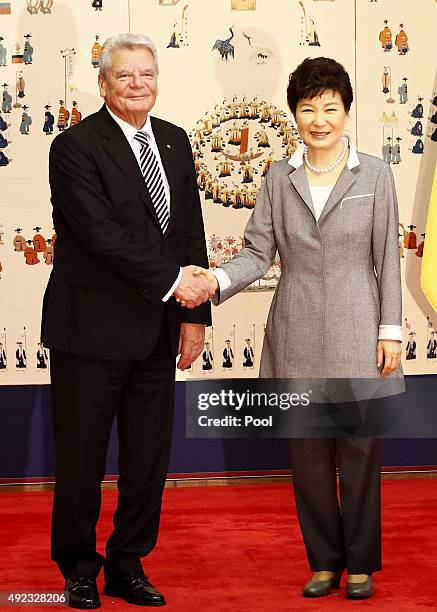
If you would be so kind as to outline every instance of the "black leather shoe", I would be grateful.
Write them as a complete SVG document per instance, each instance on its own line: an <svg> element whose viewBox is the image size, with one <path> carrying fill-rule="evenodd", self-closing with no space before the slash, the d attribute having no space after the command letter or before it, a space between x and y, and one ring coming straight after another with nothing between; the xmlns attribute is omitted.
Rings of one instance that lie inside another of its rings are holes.
<svg viewBox="0 0 437 612"><path fill-rule="evenodd" d="M372 577L373 576L369 575L366 581L359 583L353 583L347 582L346 587L346 591L348 599L365 599L370 598L373 594L373 584Z"/></svg>
<svg viewBox="0 0 437 612"><path fill-rule="evenodd" d="M65 590L68 596L68 606L73 608L86 609L94 609L101 606L95 578L86 577L71 578L67 578L65 582Z"/></svg>
<svg viewBox="0 0 437 612"><path fill-rule="evenodd" d="M330 594L331 589L339 587L341 579L342 572L337 572L333 578L327 580L319 581L313 581L311 580L307 582L303 589L303 596L306 597L313 597L311 598L326 596Z"/></svg>
<svg viewBox="0 0 437 612"><path fill-rule="evenodd" d="M121 576L107 576L103 591L105 595L117 597L122 597L129 603L137 605L156 607L166 605L165 597L151 584L145 575L137 575L130 574Z"/></svg>

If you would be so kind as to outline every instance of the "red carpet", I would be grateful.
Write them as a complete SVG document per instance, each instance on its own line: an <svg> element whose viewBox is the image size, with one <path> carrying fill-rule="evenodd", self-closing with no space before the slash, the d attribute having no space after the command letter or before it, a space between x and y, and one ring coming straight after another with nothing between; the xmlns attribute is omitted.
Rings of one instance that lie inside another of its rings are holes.
<svg viewBox="0 0 437 612"><path fill-rule="evenodd" d="M231 610L239 612L334 611L349 610L354 607L382 612L413 612L437 609L437 557L436 552L437 480L383 481L384 571L375 575L375 596L370 600L355 602L345 600L343 587L325 599L308 600L301 597L301 588L310 575L298 527L290 484L178 488L166 489L160 535L158 546L144 563L145 570L154 584L165 592L168 604L165 610L183 612L215 612ZM63 584L56 567L49 559L49 537L51 493L41 492L9 493L0 491L0 591L45 591L62 590ZM110 530L116 494L112 491L105 491L99 531L100 550ZM139 610L123 601L102 596L103 610ZM46 610L60 609L46 606ZM19 606L8 609L23 610Z"/></svg>

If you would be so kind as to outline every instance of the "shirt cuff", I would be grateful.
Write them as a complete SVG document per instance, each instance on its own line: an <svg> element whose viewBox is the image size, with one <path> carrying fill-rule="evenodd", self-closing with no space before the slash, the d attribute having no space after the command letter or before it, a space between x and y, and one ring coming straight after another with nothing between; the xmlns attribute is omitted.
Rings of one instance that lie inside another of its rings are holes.
<svg viewBox="0 0 437 612"><path fill-rule="evenodd" d="M402 342L403 340L403 333L402 326L394 325L379 325L378 340L396 340Z"/></svg>
<svg viewBox="0 0 437 612"><path fill-rule="evenodd" d="M215 276L217 280L219 285L220 291L223 291L231 286L231 281L227 273L223 270L219 268L216 269L211 273Z"/></svg>
<svg viewBox="0 0 437 612"><path fill-rule="evenodd" d="M179 284L182 277L182 268L180 268L179 274L170 289L162 299L163 302L166 302L172 295L175 290Z"/></svg>

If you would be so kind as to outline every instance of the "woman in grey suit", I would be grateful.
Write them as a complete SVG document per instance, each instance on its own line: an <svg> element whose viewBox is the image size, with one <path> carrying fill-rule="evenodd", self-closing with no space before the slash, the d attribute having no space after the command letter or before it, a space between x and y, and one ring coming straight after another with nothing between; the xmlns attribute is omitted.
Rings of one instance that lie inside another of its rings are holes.
<svg viewBox="0 0 437 612"><path fill-rule="evenodd" d="M260 377L283 378L390 379L392 395L403 390L403 374L400 364L402 335L400 268L398 250L398 210L393 177L389 166L380 159L358 152L343 134L353 96L350 79L343 67L332 59L320 57L303 61L290 76L287 98L303 143L291 158L273 163L260 191L254 211L245 230L245 247L229 262L210 275L211 290L218 290L213 302L221 303L266 273L278 250L281 258L282 274L269 313L261 360ZM373 594L372 573L381 569L380 488L379 440L362 437L338 437L318 439L292 439L293 484L300 525L313 575L302 591L306 597L321 597L339 584L343 570L347 569L347 596L359 600ZM340 501L337 497L336 466L340 477Z"/></svg>

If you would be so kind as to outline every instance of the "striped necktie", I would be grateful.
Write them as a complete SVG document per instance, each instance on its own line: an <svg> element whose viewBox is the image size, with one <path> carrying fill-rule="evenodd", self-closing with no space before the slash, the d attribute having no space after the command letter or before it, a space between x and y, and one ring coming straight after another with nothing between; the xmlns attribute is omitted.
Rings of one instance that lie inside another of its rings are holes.
<svg viewBox="0 0 437 612"><path fill-rule="evenodd" d="M164 188L164 184L156 157L151 148L145 132L138 131L134 138L141 144L140 159L140 165L143 176L152 201L163 233L166 231L169 223L169 211Z"/></svg>

